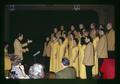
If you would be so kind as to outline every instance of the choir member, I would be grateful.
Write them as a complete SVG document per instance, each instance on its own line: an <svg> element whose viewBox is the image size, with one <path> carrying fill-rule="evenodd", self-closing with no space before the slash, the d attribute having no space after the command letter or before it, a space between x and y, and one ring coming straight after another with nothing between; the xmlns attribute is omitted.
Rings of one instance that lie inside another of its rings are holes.
<svg viewBox="0 0 120 84"><path fill-rule="evenodd" d="M79 67L78 63L79 59L79 55L78 46L79 40L75 38L73 41L73 46L71 52L71 66L73 66L74 67L76 71L77 77L79 77Z"/></svg>
<svg viewBox="0 0 120 84"><path fill-rule="evenodd" d="M59 72L62 68L61 62L63 57L65 57L66 49L66 45L64 44L64 40L66 40L62 37L60 37L59 40L58 48L57 53L58 57L57 55L58 59L58 70Z"/></svg>
<svg viewBox="0 0 120 84"><path fill-rule="evenodd" d="M94 65L94 48L92 42L92 40L90 36L86 36L88 37L85 37L86 47L84 53L83 64L85 65L86 69L86 71L87 79L91 79L92 77L92 68Z"/></svg>
<svg viewBox="0 0 120 84"><path fill-rule="evenodd" d="M84 64L83 65L84 52L84 51L86 47L85 42L85 38L83 37L82 36L79 44L78 43L79 53L79 77L82 79L86 79L87 78L86 75L86 68Z"/></svg>
<svg viewBox="0 0 120 84"><path fill-rule="evenodd" d="M93 39L93 43L95 54L94 53L95 57L94 55L95 59L94 57L95 64L92 69L93 78L94 77L98 75L98 60L96 47L99 41L99 38L97 29L95 28L96 29L92 29L91 32L93 34L90 34L92 39Z"/></svg>
<svg viewBox="0 0 120 84"><path fill-rule="evenodd" d="M46 40L44 44L43 56L50 57L50 47L49 42L50 44L50 38L48 37L46 37Z"/></svg>
<svg viewBox="0 0 120 84"><path fill-rule="evenodd" d="M48 37L46 37L46 40L44 44L44 48L43 53L45 64L45 72L49 72L49 68L50 58L50 38Z"/></svg>
<svg viewBox="0 0 120 84"><path fill-rule="evenodd" d="M23 48L26 47L29 43L33 43L31 42L33 41L29 40L25 43L23 44L22 42L23 38L23 34L19 33L17 36L17 37L14 42L14 54L17 56L22 60L23 60L23 53L28 52L30 50L27 48Z"/></svg>
<svg viewBox="0 0 120 84"><path fill-rule="evenodd" d="M96 48L97 50L98 63L99 75L101 79L102 73L100 72L100 68L103 62L103 61L104 58L108 58L107 47L107 39L105 34L105 30L103 29L99 29L99 34L100 38L98 44Z"/></svg>
<svg viewBox="0 0 120 84"><path fill-rule="evenodd" d="M9 56L8 51L9 44L7 43L5 43L4 48L4 63L5 67L4 65L5 77L8 78L9 78L11 67L11 61Z"/></svg>
<svg viewBox="0 0 120 84"><path fill-rule="evenodd" d="M114 55L115 47L115 32L112 26L112 23L110 21L107 25L107 31L106 35L107 39L107 46L108 54L109 58L114 58L115 53Z"/></svg>
<svg viewBox="0 0 120 84"><path fill-rule="evenodd" d="M53 73L57 72L58 66L57 62L58 58L57 56L58 42L57 38L54 34L52 37L52 41L50 45L51 52L50 55L50 66L49 71L51 72L55 72Z"/></svg>

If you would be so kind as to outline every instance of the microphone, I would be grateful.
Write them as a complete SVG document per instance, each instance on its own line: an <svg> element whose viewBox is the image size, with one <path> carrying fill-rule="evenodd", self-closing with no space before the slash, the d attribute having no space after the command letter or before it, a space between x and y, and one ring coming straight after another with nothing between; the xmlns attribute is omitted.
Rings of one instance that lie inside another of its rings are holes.
<svg viewBox="0 0 120 84"><path fill-rule="evenodd" d="M35 56L41 53L39 52L41 51L38 51L34 54L32 55Z"/></svg>

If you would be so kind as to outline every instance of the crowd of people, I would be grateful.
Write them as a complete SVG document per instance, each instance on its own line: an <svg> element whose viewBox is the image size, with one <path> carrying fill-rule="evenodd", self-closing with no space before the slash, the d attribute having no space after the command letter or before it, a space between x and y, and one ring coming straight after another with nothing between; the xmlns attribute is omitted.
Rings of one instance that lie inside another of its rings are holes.
<svg viewBox="0 0 120 84"><path fill-rule="evenodd" d="M14 41L14 52L13 54L9 54L8 52L8 48L9 44L7 43L5 43L4 48L4 60L5 68L4 66L5 76L6 78L21 79L37 79L44 78L45 76L43 67L47 68L48 68L46 74L47 72L51 73L54 73L55 75L54 79L73 79L77 78L84 79L90 79L95 77L102 78L102 74L103 74L100 70L101 67L103 62L103 59L108 58L114 58L115 44L115 32L113 28L113 26L111 22L107 22L109 23L105 26L103 25L102 24L98 26L94 23L91 23L89 27L90 28L86 28L84 24L79 24L78 29L73 25L70 26L70 30L66 32L64 26L60 26L60 28L54 28L53 32L52 32L50 37L46 37L44 44L43 56L49 62L44 65L44 67L42 65L38 64L32 64L34 65L30 67L28 76L27 74L26 74L24 69L24 65L21 64L24 59L23 58L23 53L29 52L29 49L26 47L33 41L28 39L26 43L24 43L22 42L23 38L23 34L19 33Z"/></svg>
<svg viewBox="0 0 120 84"><path fill-rule="evenodd" d="M62 60L63 58L67 58L70 62L70 65L68 66L72 66L75 69L76 73L76 78L85 79L90 79L95 77L100 78L102 78L103 73L100 70L101 67L104 59L108 58L109 59L114 58L115 44L115 32L113 28L113 26L111 22L107 22L109 23L105 26L101 24L97 26L95 23L91 23L89 27L90 28L86 28L84 24L79 24L78 28L74 28L76 27L73 25L71 25L70 29L67 33L67 30L66 32L64 26L60 26L60 28L55 27L52 33L51 32L51 37L46 37L46 42L45 40L44 47L43 56L48 58L49 60L50 58L50 63L48 63L49 67L49 72L54 72L55 74L60 72L64 69L62 65ZM65 74L66 73L62 74L65 75Z"/></svg>

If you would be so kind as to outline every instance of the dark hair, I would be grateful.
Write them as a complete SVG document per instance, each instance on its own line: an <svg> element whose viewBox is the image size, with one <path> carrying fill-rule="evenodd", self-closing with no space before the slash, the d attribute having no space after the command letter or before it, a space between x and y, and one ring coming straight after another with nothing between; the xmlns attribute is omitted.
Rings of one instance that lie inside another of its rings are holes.
<svg viewBox="0 0 120 84"><path fill-rule="evenodd" d="M92 24L96 27L95 28L97 27L96 23L90 23Z"/></svg>
<svg viewBox="0 0 120 84"><path fill-rule="evenodd" d="M54 32L53 37L57 38L56 34Z"/></svg>
<svg viewBox="0 0 120 84"><path fill-rule="evenodd" d="M74 38L74 39L77 45L79 42L80 41L76 38Z"/></svg>
<svg viewBox="0 0 120 84"><path fill-rule="evenodd" d="M106 32L105 29L98 29L104 32L105 33Z"/></svg>
<svg viewBox="0 0 120 84"><path fill-rule="evenodd" d="M4 42L4 46L5 46L10 44L8 42Z"/></svg>
<svg viewBox="0 0 120 84"><path fill-rule="evenodd" d="M20 58L18 57L14 59L13 65L17 65L22 62Z"/></svg>
<svg viewBox="0 0 120 84"><path fill-rule="evenodd" d="M64 42L65 38L64 37L60 37L58 38L62 40L62 44Z"/></svg>
<svg viewBox="0 0 120 84"><path fill-rule="evenodd" d="M65 57L63 58L62 59L62 63L64 66L68 66L70 64L69 60Z"/></svg>
<svg viewBox="0 0 120 84"><path fill-rule="evenodd" d="M73 36L74 39L75 37L75 36L73 32L69 33Z"/></svg>
<svg viewBox="0 0 120 84"><path fill-rule="evenodd" d="M81 45L84 45L85 43L85 37L81 37Z"/></svg>
<svg viewBox="0 0 120 84"><path fill-rule="evenodd" d="M93 42L93 40L90 36L86 36L89 40L90 38L90 42Z"/></svg>
<svg viewBox="0 0 120 84"><path fill-rule="evenodd" d="M16 37L17 38L23 35L22 33L18 33Z"/></svg>

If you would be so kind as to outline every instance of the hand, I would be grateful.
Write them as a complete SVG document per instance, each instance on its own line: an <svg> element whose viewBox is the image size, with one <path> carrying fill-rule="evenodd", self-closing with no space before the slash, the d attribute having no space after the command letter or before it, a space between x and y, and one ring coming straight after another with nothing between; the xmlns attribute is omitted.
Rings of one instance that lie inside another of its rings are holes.
<svg viewBox="0 0 120 84"><path fill-rule="evenodd" d="M24 70L24 66L22 65L20 65L20 67L23 71Z"/></svg>
<svg viewBox="0 0 120 84"><path fill-rule="evenodd" d="M26 47L26 51L29 51L28 47L27 49Z"/></svg>
<svg viewBox="0 0 120 84"><path fill-rule="evenodd" d="M31 41L33 40L28 40L27 42L28 44L33 42Z"/></svg>

